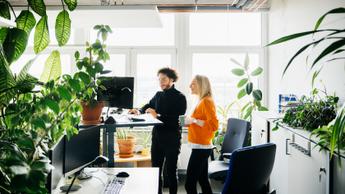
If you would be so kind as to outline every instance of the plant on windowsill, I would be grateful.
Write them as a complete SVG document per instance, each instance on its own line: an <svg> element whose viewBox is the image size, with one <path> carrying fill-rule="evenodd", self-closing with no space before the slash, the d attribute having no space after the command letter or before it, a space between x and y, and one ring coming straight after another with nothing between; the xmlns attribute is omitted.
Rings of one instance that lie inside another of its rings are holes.
<svg viewBox="0 0 345 194"><path fill-rule="evenodd" d="M119 149L119 157L122 158L126 158L133 157L135 143L135 139L134 136L133 136L128 133L128 129L122 128L123 129L118 129L116 133L116 137Z"/></svg>
<svg viewBox="0 0 345 194"><path fill-rule="evenodd" d="M256 77L262 74L263 70L261 67L258 67L252 71L250 71L249 67L250 63L248 54L246 52L244 63L242 64L235 60L236 59L231 59L231 61L237 65L238 65L238 68L236 68L232 69L232 73L237 76L241 78L237 84L237 88L241 90L237 93L237 100L240 100L245 97L249 97L249 99L246 104L242 107L240 111L241 113L241 118L245 119L246 120L251 120L251 118L252 112L256 110L261 111L269 111L266 107L262 105L261 100L262 102L262 92L259 88L255 89L254 86L253 82L255 78Z"/></svg>
<svg viewBox="0 0 345 194"><path fill-rule="evenodd" d="M77 50L75 54L76 65L79 71L76 74L77 77L84 81L81 87L86 92L79 93L78 96L81 101L82 109L82 122L85 124L95 124L100 122L100 117L104 103L104 102L97 100L97 96L98 90L105 90L104 86L101 85L101 79L99 76L110 72L103 69L102 61L103 63L110 59L110 55L106 50L105 42L109 33L112 33L112 31L108 25L96 25L93 30L97 30L97 38L95 42L91 44L87 41L85 50L88 55L82 58L81 59L80 54Z"/></svg>

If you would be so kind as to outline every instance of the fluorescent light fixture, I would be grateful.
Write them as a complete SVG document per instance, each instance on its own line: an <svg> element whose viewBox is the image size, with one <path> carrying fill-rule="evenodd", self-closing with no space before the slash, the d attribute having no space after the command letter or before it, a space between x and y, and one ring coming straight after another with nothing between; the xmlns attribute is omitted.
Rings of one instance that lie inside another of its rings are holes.
<svg viewBox="0 0 345 194"><path fill-rule="evenodd" d="M159 28L163 27L159 12L158 11L157 6L145 5L141 6L135 5L128 5L122 6L104 6L93 8L89 6L85 7L79 6L76 11L71 12L71 19L74 27L91 28L95 25L100 24L104 24L108 25L112 28Z"/></svg>
<svg viewBox="0 0 345 194"><path fill-rule="evenodd" d="M12 21L7 19L0 16L0 27L16 27L16 23Z"/></svg>

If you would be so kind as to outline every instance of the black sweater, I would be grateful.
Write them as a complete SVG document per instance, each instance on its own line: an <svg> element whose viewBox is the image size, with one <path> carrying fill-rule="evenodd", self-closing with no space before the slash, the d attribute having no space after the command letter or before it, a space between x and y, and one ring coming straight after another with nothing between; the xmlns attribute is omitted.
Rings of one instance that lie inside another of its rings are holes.
<svg viewBox="0 0 345 194"><path fill-rule="evenodd" d="M161 91L157 92L153 98L149 102L149 103L143 106L140 111L143 113L149 108L155 109L155 111L160 115L156 118L163 122L163 125L158 125L153 128L152 138L154 139L158 138L163 141L169 141L169 139L176 139L181 137L181 127L179 126L178 119L179 115L184 115L186 111L186 99L184 95L179 91L175 89L174 85L166 90Z"/></svg>

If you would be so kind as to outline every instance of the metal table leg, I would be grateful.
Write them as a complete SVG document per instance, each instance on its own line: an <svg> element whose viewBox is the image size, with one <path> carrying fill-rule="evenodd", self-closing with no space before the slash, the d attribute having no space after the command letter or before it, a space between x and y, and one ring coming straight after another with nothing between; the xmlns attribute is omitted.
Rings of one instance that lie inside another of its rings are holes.
<svg viewBox="0 0 345 194"><path fill-rule="evenodd" d="M114 143L115 145L114 138L114 132L116 131L116 127L115 126L107 125L106 127L108 134L107 132L108 136L108 159L109 157L108 167L114 167L114 162L115 164L114 157L114 149L115 151Z"/></svg>

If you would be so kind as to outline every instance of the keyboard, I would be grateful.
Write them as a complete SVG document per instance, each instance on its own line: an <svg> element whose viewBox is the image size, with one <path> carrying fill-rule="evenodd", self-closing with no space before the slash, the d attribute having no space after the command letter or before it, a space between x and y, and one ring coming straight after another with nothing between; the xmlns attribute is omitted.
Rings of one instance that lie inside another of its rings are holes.
<svg viewBox="0 0 345 194"><path fill-rule="evenodd" d="M115 174L114 176L110 178L110 179L106 185L102 193L105 194L120 194L120 192L122 188L125 183L125 179L127 179L122 177L117 177Z"/></svg>

